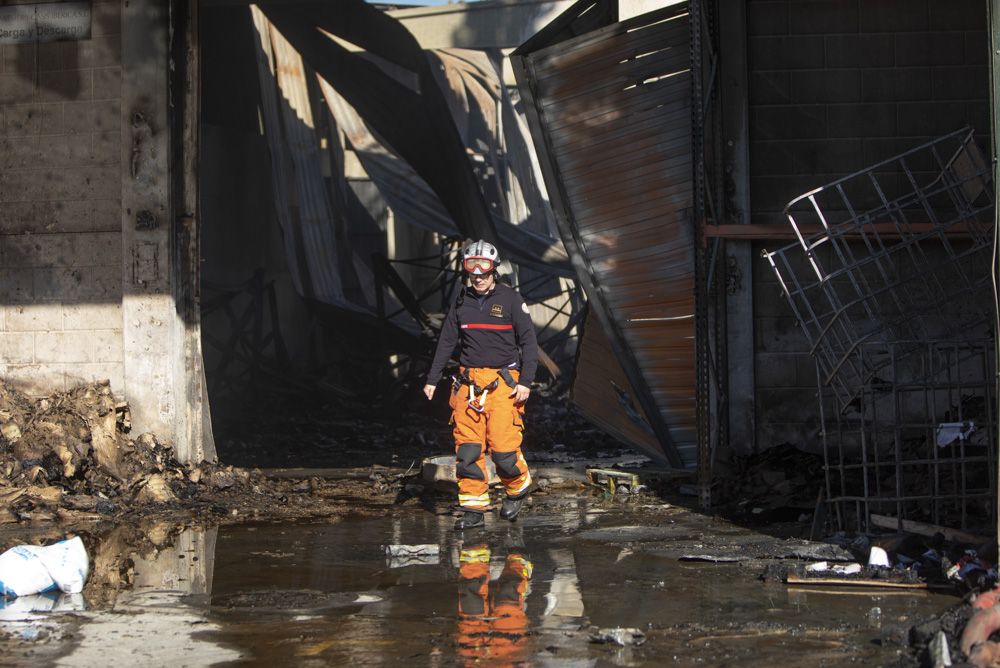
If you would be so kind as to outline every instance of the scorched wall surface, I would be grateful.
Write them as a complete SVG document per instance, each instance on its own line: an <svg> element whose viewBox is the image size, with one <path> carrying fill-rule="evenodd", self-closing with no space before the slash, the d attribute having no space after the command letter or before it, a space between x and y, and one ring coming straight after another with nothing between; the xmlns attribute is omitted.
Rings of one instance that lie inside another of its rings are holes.
<svg viewBox="0 0 1000 668"><path fill-rule="evenodd" d="M31 393L42 393L90 380L109 379L116 394L123 392L122 284L121 27L121 2L94 2L92 6L91 38L82 41L3 45L0 63L0 377Z"/></svg>
<svg viewBox="0 0 1000 668"><path fill-rule="evenodd" d="M748 0L747 11L749 88L750 196L753 223L788 226L780 211L796 196L967 125L974 127L983 141L988 135L988 39L986 5L977 1L936 2L929 0L828 0L820 1ZM808 345L781 294L779 283L759 251L768 244L758 244L753 256L757 445L761 449L788 442L818 449L820 428L815 397L816 376ZM770 242L771 250L783 242Z"/></svg>

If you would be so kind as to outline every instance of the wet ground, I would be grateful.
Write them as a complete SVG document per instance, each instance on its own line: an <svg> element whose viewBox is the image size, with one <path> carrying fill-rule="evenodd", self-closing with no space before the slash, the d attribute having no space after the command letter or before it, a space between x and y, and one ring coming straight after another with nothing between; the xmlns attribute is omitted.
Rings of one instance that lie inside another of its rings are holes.
<svg viewBox="0 0 1000 668"><path fill-rule="evenodd" d="M345 518L335 522L230 524L217 527L151 528L138 532L116 528L90 538L96 555L114 565L96 570L92 578L122 578L129 586L105 595L90 587L85 597L19 598L0 612L3 665L401 665L506 665L569 666L693 664L708 665L882 665L895 660L897 650L878 643L882 624L909 624L955 603L954 597L924 593L821 591L761 581L759 575L773 559L759 558L737 563L681 562L680 555L739 551L752 544L756 557L786 553L787 542L648 498L620 506L592 496L550 494L539 496L518 523L510 524L491 517L486 530L455 534L449 508L389 507L376 516ZM616 628L636 628L643 636L618 631L618 637L643 644L622 646L592 640ZM386 545L424 546L421 553L400 557L386 556Z"/></svg>

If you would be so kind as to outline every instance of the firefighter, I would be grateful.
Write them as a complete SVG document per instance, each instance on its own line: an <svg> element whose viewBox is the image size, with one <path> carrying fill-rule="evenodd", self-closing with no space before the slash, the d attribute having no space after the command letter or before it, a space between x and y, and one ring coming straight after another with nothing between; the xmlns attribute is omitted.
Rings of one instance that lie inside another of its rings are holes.
<svg viewBox="0 0 1000 668"><path fill-rule="evenodd" d="M497 281L498 250L491 244L481 240L470 244L463 249L462 265L469 282L450 309L442 326L435 354L423 389L427 399L432 399L443 369L458 345L459 349L459 372L449 393L456 450L456 470L462 516L455 524L455 530L483 527L490 504L485 456L490 455L506 491L499 517L514 522L533 481L521 451L524 408L537 365L538 352L534 328L527 306L516 290Z"/></svg>
<svg viewBox="0 0 1000 668"><path fill-rule="evenodd" d="M459 556L459 593L457 653L464 661L464 665L474 665L485 660L495 660L507 665L518 665L527 658L526 638L528 633L528 622L525 609L526 598L530 592L530 582L533 566L527 556L518 551L513 551L506 556L503 569L495 582L490 581L491 550L486 544L463 547Z"/></svg>

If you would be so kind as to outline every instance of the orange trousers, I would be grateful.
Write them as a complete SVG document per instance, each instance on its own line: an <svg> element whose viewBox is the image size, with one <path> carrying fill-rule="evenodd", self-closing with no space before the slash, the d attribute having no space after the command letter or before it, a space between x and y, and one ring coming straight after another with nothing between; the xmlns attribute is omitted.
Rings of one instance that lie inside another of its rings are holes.
<svg viewBox="0 0 1000 668"><path fill-rule="evenodd" d="M532 569L532 563L521 554L512 553L507 556L503 570L495 583L490 583L490 550L486 545L463 549L460 554L459 605L457 653L469 666L484 659L498 659L513 664L526 658L525 638L528 632L525 605Z"/></svg>
<svg viewBox="0 0 1000 668"><path fill-rule="evenodd" d="M488 392L484 402L480 403L481 391L471 396L469 386L463 384L452 388L450 402L452 409L453 435L456 446L456 470L459 492L459 504L463 510L486 512L490 504L485 456L490 455L508 497L519 498L527 492L531 484L531 477L521 450L524 405L515 405L511 389L500 377L496 369L462 367L459 373L466 374L479 388L486 388L497 379L497 388ZM518 379L518 371L511 371L514 381ZM476 407L468 405L471 399Z"/></svg>

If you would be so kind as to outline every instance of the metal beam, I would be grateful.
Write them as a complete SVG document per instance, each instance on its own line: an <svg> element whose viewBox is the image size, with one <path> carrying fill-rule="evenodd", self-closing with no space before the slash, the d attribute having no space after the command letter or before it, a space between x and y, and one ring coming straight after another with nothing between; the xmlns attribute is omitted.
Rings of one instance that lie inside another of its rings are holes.
<svg viewBox="0 0 1000 668"><path fill-rule="evenodd" d="M993 167L994 202L1000 202L1000 169L998 169L998 157L1000 157L1000 0L988 0L988 9L990 32L990 60L991 64L990 85L991 113L991 143ZM996 257L992 269L994 273L994 294L993 304L999 319L993 325L994 345L998 346L996 360L1000 365L1000 311L1000 305L996 291L997 281ZM1000 495L995 487L993 491L995 497L998 541L1000 541ZM996 214L994 214L994 243L1000 242L1000 225L996 225ZM994 389L996 399L998 403L996 415L1000 415L1000 393ZM1000 481L1000 457L998 457L998 470L994 480ZM996 377L1000 378L1000 367L996 371ZM1000 444L993 444L998 447L1000 453Z"/></svg>
<svg viewBox="0 0 1000 668"><path fill-rule="evenodd" d="M706 226L705 233L706 239L718 238L734 241L767 240L776 240L799 241L795 229L788 225L760 224L724 224ZM885 239L900 239L899 225L892 223L872 223L865 226L865 230L876 234ZM966 223L958 223L941 232L942 236L957 239L973 239L973 232ZM941 226L931 223L915 223L907 226L908 235L918 235L936 230ZM809 237L822 234L825 230L821 224L801 224L797 228L803 236ZM849 238L863 238L864 234L856 229L837 234Z"/></svg>

